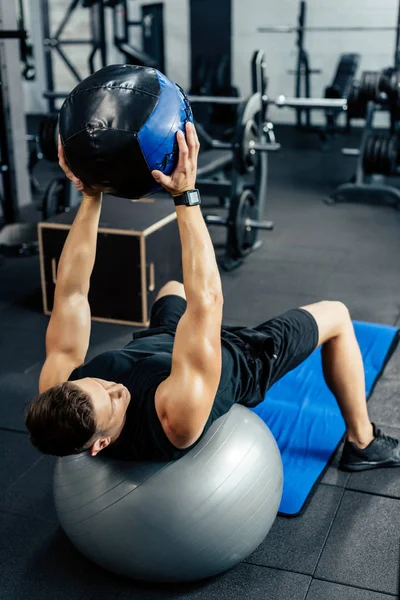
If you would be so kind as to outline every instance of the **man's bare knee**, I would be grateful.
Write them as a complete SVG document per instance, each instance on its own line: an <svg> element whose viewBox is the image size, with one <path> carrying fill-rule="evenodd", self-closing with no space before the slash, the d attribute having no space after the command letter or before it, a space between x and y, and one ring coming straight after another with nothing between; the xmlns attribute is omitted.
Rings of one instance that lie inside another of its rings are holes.
<svg viewBox="0 0 400 600"><path fill-rule="evenodd" d="M302 307L305 310L311 313L317 322L319 333L319 340L318 344L320 345L333 338L341 334L351 323L351 318L350 313L346 305L340 301L322 301L314 304Z"/></svg>
<svg viewBox="0 0 400 600"><path fill-rule="evenodd" d="M168 295L176 295L186 299L185 291L183 284L177 281L168 281L160 290L156 298L156 301L161 298Z"/></svg>

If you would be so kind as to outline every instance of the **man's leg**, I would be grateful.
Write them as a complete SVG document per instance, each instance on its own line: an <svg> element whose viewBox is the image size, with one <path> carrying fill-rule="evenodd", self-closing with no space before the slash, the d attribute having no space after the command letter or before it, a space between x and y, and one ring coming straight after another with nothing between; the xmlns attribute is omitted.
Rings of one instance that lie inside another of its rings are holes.
<svg viewBox="0 0 400 600"><path fill-rule="evenodd" d="M182 296L181 297L186 300L185 290L183 284L177 281L169 281L162 287L158 293L154 303L161 298L165 296L172 295Z"/></svg>
<svg viewBox="0 0 400 600"><path fill-rule="evenodd" d="M363 361L349 312L344 303L324 301L319 303L301 307L313 315L317 323L319 331L319 338L318 345L322 345L322 361L325 380L329 388L336 398L347 427L347 439L360 448L366 448L374 438L373 428L368 415L366 397Z"/></svg>
<svg viewBox="0 0 400 600"><path fill-rule="evenodd" d="M149 329L164 327L175 330L179 321L186 309L186 298L183 284L176 281L168 281L160 290L154 302L151 311L150 322Z"/></svg>

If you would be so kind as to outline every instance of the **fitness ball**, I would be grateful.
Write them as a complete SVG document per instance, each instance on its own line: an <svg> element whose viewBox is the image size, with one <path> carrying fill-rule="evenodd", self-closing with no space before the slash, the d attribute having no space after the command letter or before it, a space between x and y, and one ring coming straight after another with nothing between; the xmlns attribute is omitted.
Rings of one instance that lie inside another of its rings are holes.
<svg viewBox="0 0 400 600"><path fill-rule="evenodd" d="M193 120L190 104L181 88L155 69L146 67L127 65L111 65L100 70L79 83L65 100L60 112L59 122L61 139L67 161L73 173L87 185L101 185L112 195L128 198L139 198L153 193L160 189L151 174L154 168L170 175L176 165L178 157L177 130L184 130L185 123Z"/></svg>
<svg viewBox="0 0 400 600"><path fill-rule="evenodd" d="M247 558L261 543L269 531L276 517L282 494L282 463L277 445L270 431L259 417L243 406L235 405L227 414L216 420L198 444L179 460L165 463L139 463L102 458L101 453L94 458L86 453L59 459L56 466L54 488L56 510L62 527L73 544L89 559L111 572L144 581L177 582L200 580L227 570Z"/></svg>

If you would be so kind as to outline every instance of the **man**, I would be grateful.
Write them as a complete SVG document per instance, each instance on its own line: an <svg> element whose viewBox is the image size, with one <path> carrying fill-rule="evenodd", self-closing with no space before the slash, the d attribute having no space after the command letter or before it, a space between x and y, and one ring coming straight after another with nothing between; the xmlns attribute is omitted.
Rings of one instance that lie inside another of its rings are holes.
<svg viewBox="0 0 400 600"><path fill-rule="evenodd" d="M40 376L39 395L32 403L26 415L26 422L33 444L43 452L62 456L88 450L93 457L101 451L114 457L137 460L166 460L178 458L195 445L214 420L228 411L235 402L252 407L263 401L266 389L303 361L321 344L323 368L327 385L336 397L347 427L347 434L341 465L343 469L358 470L400 465L399 441L384 435L370 422L367 410L362 359L348 310L341 302L322 302L290 311L255 328L221 329L223 306L222 286L212 243L202 215L196 193L190 193L195 187L199 143L194 126L187 123L186 136L178 134L180 154L178 166L170 178L155 170L152 175L174 198L181 241L184 284L170 282L162 288L152 310L150 328L134 335L134 340L124 348L103 353L84 365L90 334L89 282L95 259L97 231L101 207L101 193L87 187L73 175L66 164L61 145L59 149L60 164L67 176L83 194L82 203L66 241L59 263L54 305L46 337L46 359Z"/></svg>

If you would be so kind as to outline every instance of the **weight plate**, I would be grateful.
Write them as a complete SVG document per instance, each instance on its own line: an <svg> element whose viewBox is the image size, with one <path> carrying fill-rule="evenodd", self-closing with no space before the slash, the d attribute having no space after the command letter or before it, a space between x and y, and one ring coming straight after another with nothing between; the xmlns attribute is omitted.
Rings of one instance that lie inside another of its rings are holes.
<svg viewBox="0 0 400 600"><path fill-rule="evenodd" d="M364 147L363 158L363 168L364 172L368 175L372 173L373 172L372 167L373 164L373 160L371 160L372 150L373 145L375 140L375 136L374 135L370 135L367 139Z"/></svg>
<svg viewBox="0 0 400 600"><path fill-rule="evenodd" d="M258 166L258 157L255 151L251 147L252 142L259 142L261 138L258 124L259 120L259 115L263 113L262 96L258 93L249 97L247 101L242 103L239 108L236 129L234 139L235 161L235 168L243 175L253 171Z"/></svg>
<svg viewBox="0 0 400 600"><path fill-rule="evenodd" d="M234 201L231 225L231 237L234 251L237 257L243 257L247 255L256 242L258 234L258 230L249 226L248 219L257 220L257 213L256 198L251 190L244 190L242 194L235 197Z"/></svg>
<svg viewBox="0 0 400 600"><path fill-rule="evenodd" d="M58 126L58 115L48 115L41 120L39 127L39 142L44 158L51 162L58 162L58 135L59 131Z"/></svg>
<svg viewBox="0 0 400 600"><path fill-rule="evenodd" d="M244 126L243 130L242 153L242 162L244 170L244 173L248 173L253 172L257 165L258 155L254 149L252 149L252 145L258 140L259 134L258 128L257 124L254 119L250 119Z"/></svg>
<svg viewBox="0 0 400 600"><path fill-rule="evenodd" d="M42 203L42 216L44 220L51 218L65 210L65 201L67 181L69 181L64 177L60 178L57 178L51 181L45 193Z"/></svg>
<svg viewBox="0 0 400 600"><path fill-rule="evenodd" d="M388 149L388 144L389 140L388 136L382 136L379 151L379 157L378 161L379 165L379 173L384 175L388 174L388 153L387 155Z"/></svg>
<svg viewBox="0 0 400 600"><path fill-rule="evenodd" d="M397 136L390 136L388 144L388 154L389 168L390 170L389 175L395 175L398 161L398 151L399 149Z"/></svg>

